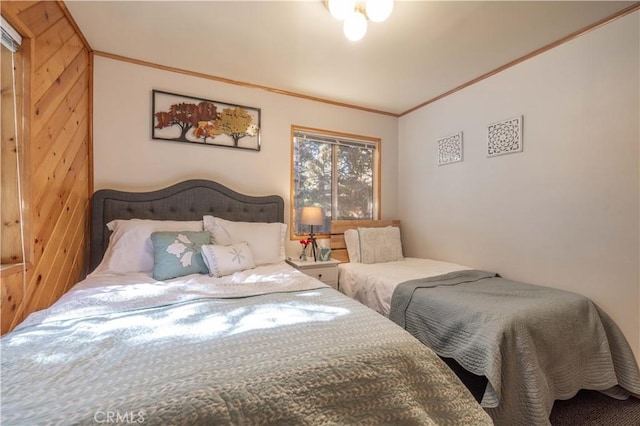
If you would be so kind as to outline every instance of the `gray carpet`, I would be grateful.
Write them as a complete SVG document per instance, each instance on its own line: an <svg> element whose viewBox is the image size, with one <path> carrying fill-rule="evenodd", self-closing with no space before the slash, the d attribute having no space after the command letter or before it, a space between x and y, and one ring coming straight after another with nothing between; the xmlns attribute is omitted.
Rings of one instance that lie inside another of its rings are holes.
<svg viewBox="0 0 640 426"><path fill-rule="evenodd" d="M632 398L625 400L618 400L595 391L582 390L574 397L568 400L555 402L550 418L551 426L640 426L640 399ZM443 359L460 378L479 402L486 386L486 378L475 375L465 370L461 366L451 359Z"/></svg>
<svg viewBox="0 0 640 426"><path fill-rule="evenodd" d="M574 398L564 401L556 401L550 417L550 420L553 426L577 425L586 426L636 426L640 425L640 400L634 398L630 398L626 400L618 400L611 398L596 391L581 390Z"/></svg>

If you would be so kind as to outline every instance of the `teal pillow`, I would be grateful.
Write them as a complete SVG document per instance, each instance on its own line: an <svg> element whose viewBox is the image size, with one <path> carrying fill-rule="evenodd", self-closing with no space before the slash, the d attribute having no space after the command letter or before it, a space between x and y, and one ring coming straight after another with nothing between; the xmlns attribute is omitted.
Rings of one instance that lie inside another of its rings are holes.
<svg viewBox="0 0 640 426"><path fill-rule="evenodd" d="M210 233L205 231L203 232L187 231L180 231L176 232L152 232L151 239L154 249L154 257L153 278L159 280L164 280L197 273L202 274L209 274L208 269L202 257L201 250L201 246L210 243Z"/></svg>

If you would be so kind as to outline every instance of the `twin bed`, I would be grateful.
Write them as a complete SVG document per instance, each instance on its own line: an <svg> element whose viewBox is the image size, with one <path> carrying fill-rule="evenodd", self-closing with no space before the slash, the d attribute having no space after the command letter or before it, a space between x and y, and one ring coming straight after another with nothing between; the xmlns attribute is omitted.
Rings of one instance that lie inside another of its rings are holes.
<svg viewBox="0 0 640 426"><path fill-rule="evenodd" d="M399 222L381 221L332 221L332 246L335 256L345 261L339 267L339 290L397 323L445 359L451 359L476 376L486 376L486 385L481 397L481 404L498 425L547 425L555 399L570 399L581 389L597 390L615 398L624 399L633 394L640 396L640 375L633 355L626 340L614 322L589 299L570 292L507 280L495 274L455 264L427 259L407 258L402 255Z"/></svg>
<svg viewBox="0 0 640 426"><path fill-rule="evenodd" d="M492 424L490 418L455 375L434 352L392 322L359 303L284 263L284 203L280 196L258 197L243 195L214 182L193 179L156 192L135 193L101 189L92 200L91 274L47 310L36 312L0 340L2 372L1 424L93 424L97 423L303 425L334 424L431 424L474 425ZM204 265L195 260L205 246ZM207 233L214 239L197 240Z"/></svg>

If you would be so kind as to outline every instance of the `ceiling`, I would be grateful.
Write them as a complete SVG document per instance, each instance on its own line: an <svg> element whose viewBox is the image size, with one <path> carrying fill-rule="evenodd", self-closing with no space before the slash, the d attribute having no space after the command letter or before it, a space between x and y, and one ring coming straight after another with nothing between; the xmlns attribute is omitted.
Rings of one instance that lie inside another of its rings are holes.
<svg viewBox="0 0 640 426"><path fill-rule="evenodd" d="M368 33L358 42L350 42L343 36L341 23L330 16L322 0L259 1L95 1L66 0L65 4L93 50L106 53L325 100L393 114L401 114L438 96L580 30L631 6L635 2L599 1L396 1L391 17L383 23L369 23Z"/></svg>

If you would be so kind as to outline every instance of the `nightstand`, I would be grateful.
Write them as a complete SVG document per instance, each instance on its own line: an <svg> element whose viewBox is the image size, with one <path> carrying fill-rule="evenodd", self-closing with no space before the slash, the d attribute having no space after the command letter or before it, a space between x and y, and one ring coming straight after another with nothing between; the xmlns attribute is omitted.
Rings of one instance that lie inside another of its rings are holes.
<svg viewBox="0 0 640 426"><path fill-rule="evenodd" d="M319 261L306 261L294 259L288 259L286 262L295 268L310 276L316 278L335 289L338 289L338 264L342 262L337 260Z"/></svg>

